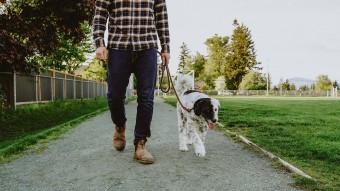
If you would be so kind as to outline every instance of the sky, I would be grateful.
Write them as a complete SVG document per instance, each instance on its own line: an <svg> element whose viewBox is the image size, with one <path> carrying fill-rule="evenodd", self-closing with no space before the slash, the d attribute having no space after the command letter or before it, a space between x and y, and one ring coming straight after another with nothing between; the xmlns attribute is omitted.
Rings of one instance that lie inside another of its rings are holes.
<svg viewBox="0 0 340 191"><path fill-rule="evenodd" d="M221 36L231 36L234 28L233 23L234 18L248 27L251 31L252 39L255 43L255 47L257 55L257 61L262 62L261 67L263 67L262 73L269 72L272 78L273 85L278 84L281 78L284 80L292 78L299 77L315 80L318 75L328 75L331 80L340 82L340 0L166 0L169 17L171 48L171 52L170 69L173 74L176 70L179 62L180 47L184 41L192 54L199 52L204 55L207 55L207 48L204 42L209 38L217 34Z"/></svg>

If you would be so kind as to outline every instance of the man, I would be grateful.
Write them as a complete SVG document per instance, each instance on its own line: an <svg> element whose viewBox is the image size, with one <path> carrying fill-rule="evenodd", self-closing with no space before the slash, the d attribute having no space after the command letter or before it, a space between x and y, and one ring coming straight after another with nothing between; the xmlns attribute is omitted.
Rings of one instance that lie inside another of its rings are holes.
<svg viewBox="0 0 340 191"><path fill-rule="evenodd" d="M134 135L135 136L134 143L135 147L134 158L143 164L150 164L154 162L153 156L145 149L146 138L151 136L150 126L152 118L153 112L154 90L156 82L157 68L157 37L159 38L161 46L161 59L164 64L168 64L170 57L170 44L168 21L167 9L165 0L96 0L96 8L93 23L93 36L96 46L96 57L103 61L107 59L107 51L108 48L108 90L107 97L113 123L115 124L115 131L113 137L113 144L115 149L119 151L123 151L125 147L126 141L125 137L126 121L124 101L125 99L125 93L131 73L135 74L137 81L137 114ZM109 17L108 40L107 49L105 47L104 38L104 32L106 29L107 18Z"/></svg>

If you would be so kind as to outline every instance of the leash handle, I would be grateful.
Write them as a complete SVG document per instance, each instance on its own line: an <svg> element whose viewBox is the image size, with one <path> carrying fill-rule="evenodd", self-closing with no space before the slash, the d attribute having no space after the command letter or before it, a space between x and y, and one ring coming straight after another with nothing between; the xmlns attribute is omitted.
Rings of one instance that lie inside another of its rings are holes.
<svg viewBox="0 0 340 191"><path fill-rule="evenodd" d="M170 80L171 78L167 65L164 65L162 61L162 69L160 83L159 85L162 92L164 93L168 93L170 90L170 82L169 78ZM164 73L165 69L167 70L167 74L168 78L167 85L165 89L163 88L162 83L163 85ZM170 75L170 78L169 77Z"/></svg>
<svg viewBox="0 0 340 191"><path fill-rule="evenodd" d="M170 91L171 87L171 85L173 89L177 99L179 103L183 109L190 113L192 110L193 109L189 109L183 105L174 86L170 72L168 65L169 64L164 64L162 61L162 73L160 83L160 88L163 93L168 93ZM167 78L168 80L166 89L162 89L164 88L162 87L163 81L165 71L166 69L167 74ZM161 54L159 51L158 53L161 55Z"/></svg>

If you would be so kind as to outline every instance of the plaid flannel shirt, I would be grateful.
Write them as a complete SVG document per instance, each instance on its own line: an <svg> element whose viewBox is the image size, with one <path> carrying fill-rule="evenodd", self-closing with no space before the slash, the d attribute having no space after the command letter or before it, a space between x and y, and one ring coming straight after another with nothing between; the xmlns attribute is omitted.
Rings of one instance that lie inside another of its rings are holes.
<svg viewBox="0 0 340 191"><path fill-rule="evenodd" d="M170 48L169 44L170 42L168 20L167 9L165 0L96 0L96 4L95 15L93 21L93 37L97 48L105 46L104 38L104 34L106 27L107 18L109 17L109 26L108 31L109 31L107 48L111 49L126 50L132 49L134 51L144 50L157 47L157 36L159 37L162 50L162 53L170 53Z"/></svg>

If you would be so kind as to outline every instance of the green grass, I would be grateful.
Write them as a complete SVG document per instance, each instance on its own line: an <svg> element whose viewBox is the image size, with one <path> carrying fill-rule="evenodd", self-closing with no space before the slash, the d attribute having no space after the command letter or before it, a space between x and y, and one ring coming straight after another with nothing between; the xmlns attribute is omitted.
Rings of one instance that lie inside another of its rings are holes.
<svg viewBox="0 0 340 191"><path fill-rule="evenodd" d="M316 183L300 178L296 178L295 185L308 190L340 191L340 100L336 99L316 98L234 98L220 98L221 110L219 114L219 122L225 125L228 130L242 134L261 147L271 152L302 170L315 179ZM170 98L165 101L173 105L176 103L175 98Z"/></svg>
<svg viewBox="0 0 340 191"><path fill-rule="evenodd" d="M20 151L25 150L31 146L45 139L53 139L85 120L102 112L107 110L107 101L103 97L91 100L59 100L45 104L33 104L20 106L16 111L5 114L0 119L0 163L11 161L19 156Z"/></svg>

